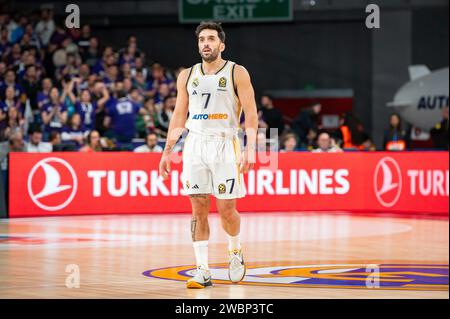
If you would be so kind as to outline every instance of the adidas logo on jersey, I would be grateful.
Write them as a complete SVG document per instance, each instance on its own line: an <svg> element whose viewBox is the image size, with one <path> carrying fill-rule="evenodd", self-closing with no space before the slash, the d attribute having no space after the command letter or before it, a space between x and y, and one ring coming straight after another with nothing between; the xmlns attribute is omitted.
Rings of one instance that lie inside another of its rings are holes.
<svg viewBox="0 0 450 319"><path fill-rule="evenodd" d="M193 189L199 189L199 187L196 183L192 188Z"/></svg>
<svg viewBox="0 0 450 319"><path fill-rule="evenodd" d="M194 90L192 94L193 95L197 95L197 92Z"/></svg>

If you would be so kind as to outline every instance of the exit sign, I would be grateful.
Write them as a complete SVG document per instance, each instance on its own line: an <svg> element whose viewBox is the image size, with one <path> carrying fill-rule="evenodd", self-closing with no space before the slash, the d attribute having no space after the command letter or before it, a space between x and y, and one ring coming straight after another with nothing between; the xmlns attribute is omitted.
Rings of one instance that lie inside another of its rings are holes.
<svg viewBox="0 0 450 319"><path fill-rule="evenodd" d="M179 21L182 23L189 23L200 22L206 20L211 20L223 22L263 22L290 21L293 17L293 11L292 0L179 0Z"/></svg>

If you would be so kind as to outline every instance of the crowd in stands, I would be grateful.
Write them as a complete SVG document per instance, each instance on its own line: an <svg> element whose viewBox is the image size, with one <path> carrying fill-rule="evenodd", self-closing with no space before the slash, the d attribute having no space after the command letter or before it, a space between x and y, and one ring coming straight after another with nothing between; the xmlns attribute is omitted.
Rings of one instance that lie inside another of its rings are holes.
<svg viewBox="0 0 450 319"><path fill-rule="evenodd" d="M172 70L150 60L141 49L135 36L129 36L123 48L116 48L102 45L101 40L93 34L89 24L79 29L67 29L55 22L52 10L44 8L38 16L0 14L0 144L5 144L8 151L46 152L55 151L76 151L89 152L111 150L125 150L139 152L161 152L176 101L176 78L183 68ZM258 134L258 149L289 151L304 150L319 152L340 152L344 149L375 150L375 146L358 119L351 112L342 115L339 129L332 132L322 129L320 122L321 104L315 103L303 110L290 123L286 123L282 113L275 107L270 96L264 94L258 103L259 127L267 129L265 133ZM409 149L407 128L403 127L400 116L393 114L390 119L390 125L384 136L384 149L395 150ZM446 118L435 128L434 139L439 147L448 149L448 107ZM277 128L277 135L272 134L270 128ZM277 147L272 147L275 138Z"/></svg>
<svg viewBox="0 0 450 319"><path fill-rule="evenodd" d="M277 128L281 135L279 140L280 144L280 151L301 151L324 152L361 151L374 151L378 150L391 151L404 151L413 149L411 139L413 126L404 124L401 117L398 113L391 113L383 135L382 148L377 149L362 123L353 112L346 112L340 116L338 129L325 129L322 125L320 119L322 105L318 102L314 102L308 107L304 109L289 124L283 124L283 117L280 111L274 108L270 96L263 96L261 100L260 119L260 127L270 127ZM449 106L442 108L442 120L429 131L433 149L442 150L449 150ZM258 134L258 140L263 141L263 135ZM260 144L265 142L258 142L258 149L262 148Z"/></svg>
<svg viewBox="0 0 450 319"><path fill-rule="evenodd" d="M177 76L182 69L169 70L157 63L148 63L145 54L139 47L136 37L130 35L124 48L102 47L98 37L92 34L90 26L85 24L81 29L65 29L61 24L55 23L52 10L44 9L38 19L22 15L0 14L0 142L8 142L10 151L26 151L30 152L65 151L134 150L135 146L134 140L147 141L137 151L160 151L161 147L152 146L155 139L164 140L175 104L176 98L175 84Z"/></svg>

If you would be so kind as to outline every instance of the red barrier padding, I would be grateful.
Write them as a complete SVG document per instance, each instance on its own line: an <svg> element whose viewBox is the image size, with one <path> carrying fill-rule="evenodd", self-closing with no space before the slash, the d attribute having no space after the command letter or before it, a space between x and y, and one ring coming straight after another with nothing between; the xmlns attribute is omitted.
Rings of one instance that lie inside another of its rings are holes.
<svg viewBox="0 0 450 319"><path fill-rule="evenodd" d="M257 166L245 177L248 196L238 201L238 210L243 211L306 211L311 210L397 212L449 214L449 156L447 152L411 152L393 153L384 152L364 153L335 154L285 153L259 154ZM159 213L190 212L190 204L187 196L183 196L181 177L182 166L179 154L174 154L178 163L172 165L172 177L163 182L158 175L159 154L113 153L51 153L45 154L11 153L9 165L9 217L128 213Z"/></svg>

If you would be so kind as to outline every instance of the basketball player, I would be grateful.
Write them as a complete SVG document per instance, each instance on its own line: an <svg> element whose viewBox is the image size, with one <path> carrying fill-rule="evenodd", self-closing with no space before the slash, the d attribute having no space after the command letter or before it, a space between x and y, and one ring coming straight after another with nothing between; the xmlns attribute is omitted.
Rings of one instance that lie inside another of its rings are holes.
<svg viewBox="0 0 450 319"><path fill-rule="evenodd" d="M225 34L220 24L213 22L202 22L196 29L199 52L202 62L182 71L177 80L177 88L178 92L175 109L170 122L167 141L159 166L160 173L165 180L170 173L170 155L185 126L189 131L184 145L183 156L183 184L192 206L191 231L197 267L196 275L187 281L187 288L203 288L212 285L208 262L208 242L210 230L208 220L210 205L210 195L214 196L223 227L229 238L228 252L229 258L229 279L234 283L240 282L244 277L246 270L240 242L240 216L236 209L236 199L245 196L243 174L253 167L255 159L255 146L258 121L255 97L249 74L245 68L231 61L223 59L221 55L225 48ZM247 138L247 144L244 152L240 153L240 143L237 135L242 109L245 115L245 131Z"/></svg>

